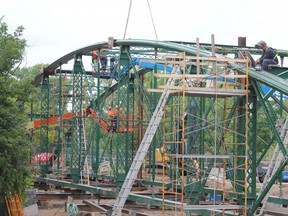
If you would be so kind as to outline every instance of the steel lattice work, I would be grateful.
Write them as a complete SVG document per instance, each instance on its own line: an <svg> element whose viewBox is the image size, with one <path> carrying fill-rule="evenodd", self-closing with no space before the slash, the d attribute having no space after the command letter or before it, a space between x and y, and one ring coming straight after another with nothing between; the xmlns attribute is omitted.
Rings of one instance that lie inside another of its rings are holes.
<svg viewBox="0 0 288 216"><path fill-rule="evenodd" d="M265 197L287 163L286 140L286 131L283 126L287 113L284 99L288 93L288 69L283 67L274 67L267 71L256 72L253 68L255 63L252 55L260 55L260 50L251 47L141 40L115 40L110 37L108 42L99 43L85 47L65 55L46 67L40 75L35 78L35 85L41 84L41 118L34 121L34 134L40 137L41 143L35 143L40 171L39 179L52 184L72 187L102 195L109 195L117 199L113 214L118 215L127 199L163 207L163 211L169 208L182 214L197 213L211 216L211 212L236 215L253 215L260 204L267 201ZM282 158L261 190L261 194L257 194L257 176L256 169L271 147L278 146L282 154ZM130 191L133 186L148 190L149 196L144 196ZM268 126L271 137L261 131L262 123ZM278 50L282 61L288 54L285 50ZM111 185L109 189L98 186L100 181ZM262 146L261 153L257 152L258 146ZM45 177L45 174L52 174L53 178ZM207 209L208 201L214 204ZM282 118L282 126L276 125Z"/></svg>

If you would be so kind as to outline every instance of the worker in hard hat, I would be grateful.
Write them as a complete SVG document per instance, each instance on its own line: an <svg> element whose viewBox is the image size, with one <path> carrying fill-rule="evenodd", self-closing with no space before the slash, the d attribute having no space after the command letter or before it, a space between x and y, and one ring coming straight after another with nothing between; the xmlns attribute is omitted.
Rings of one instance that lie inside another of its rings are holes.
<svg viewBox="0 0 288 216"><path fill-rule="evenodd" d="M111 105L108 109L108 113L107 113L111 121L111 124L109 128L109 131L114 133L115 132L117 131L117 111L112 109Z"/></svg>
<svg viewBox="0 0 288 216"><path fill-rule="evenodd" d="M92 60L96 59L97 61L98 59L98 50L93 50L92 53Z"/></svg>
<svg viewBox="0 0 288 216"><path fill-rule="evenodd" d="M278 64L278 60L277 56L278 56L277 52L272 48L268 46L267 45L265 41L261 40L255 46L256 48L261 49L262 49L262 56L258 59L256 60L256 64L260 64L262 70L267 71L268 69L268 65L276 65Z"/></svg>

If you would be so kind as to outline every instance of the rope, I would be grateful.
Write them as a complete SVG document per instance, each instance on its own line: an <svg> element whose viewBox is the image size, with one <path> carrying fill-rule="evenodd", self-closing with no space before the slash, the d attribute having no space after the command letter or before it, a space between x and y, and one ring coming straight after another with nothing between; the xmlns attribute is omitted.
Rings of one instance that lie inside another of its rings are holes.
<svg viewBox="0 0 288 216"><path fill-rule="evenodd" d="M130 16L131 9L132 5L132 1L134 0L130 0L129 8L128 13L127 19L126 22L125 30L123 39L125 39L128 25L129 20Z"/></svg>
<svg viewBox="0 0 288 216"><path fill-rule="evenodd" d="M151 8L149 2L149 0L147 0L147 2L150 14L153 26L154 31L156 38L157 42L158 40L158 38L156 29L154 21L152 14Z"/></svg>
<svg viewBox="0 0 288 216"><path fill-rule="evenodd" d="M123 39L127 38L126 37L127 30L130 16L132 5L132 1L134 0L130 0L129 8L125 27L124 35ZM152 12L150 5L149 0L147 0L147 2L149 10L150 15L152 22L155 35L157 41L158 41L158 37L156 29L155 24L153 17Z"/></svg>

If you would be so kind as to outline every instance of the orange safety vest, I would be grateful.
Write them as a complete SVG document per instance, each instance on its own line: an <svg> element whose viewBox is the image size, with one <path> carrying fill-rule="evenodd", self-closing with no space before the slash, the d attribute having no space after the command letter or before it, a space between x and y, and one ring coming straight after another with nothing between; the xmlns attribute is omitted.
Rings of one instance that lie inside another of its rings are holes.
<svg viewBox="0 0 288 216"><path fill-rule="evenodd" d="M92 56L98 56L98 50L93 50L92 52Z"/></svg>
<svg viewBox="0 0 288 216"><path fill-rule="evenodd" d="M108 111L108 115L110 118L114 118L112 117L114 116L117 114L116 110L110 110Z"/></svg>

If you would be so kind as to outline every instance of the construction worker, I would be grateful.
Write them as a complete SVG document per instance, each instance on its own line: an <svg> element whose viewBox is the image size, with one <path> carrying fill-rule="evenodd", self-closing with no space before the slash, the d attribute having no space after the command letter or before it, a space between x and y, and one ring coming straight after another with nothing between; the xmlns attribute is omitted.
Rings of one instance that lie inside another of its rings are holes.
<svg viewBox="0 0 288 216"><path fill-rule="evenodd" d="M98 50L93 50L92 53L92 64L94 68L95 71L99 70L98 69L98 61L99 59Z"/></svg>
<svg viewBox="0 0 288 216"><path fill-rule="evenodd" d="M107 58L106 54L102 54L104 53L100 54L101 69L102 70L106 70L107 64ZM106 52L106 49L101 49L100 52Z"/></svg>
<svg viewBox="0 0 288 216"><path fill-rule="evenodd" d="M114 69L115 65L115 57L110 57L110 73L112 73Z"/></svg>
<svg viewBox="0 0 288 216"><path fill-rule="evenodd" d="M265 71L269 70L268 69L268 65L277 65L278 63L278 59L277 57L278 55L274 49L270 47L268 47L265 41L261 40L254 46L257 48L262 49L262 56L258 59L256 60L256 64L261 64L261 69Z"/></svg>
<svg viewBox="0 0 288 216"><path fill-rule="evenodd" d="M118 111L120 119L121 118L123 118L122 111L123 113L124 108L122 107L120 107Z"/></svg>
<svg viewBox="0 0 288 216"><path fill-rule="evenodd" d="M109 131L115 133L117 130L117 111L112 109L111 105L108 109L108 113L107 113L109 117L111 120L111 124L109 128Z"/></svg>
<svg viewBox="0 0 288 216"><path fill-rule="evenodd" d="M95 60L98 61L98 50L93 50L92 53L92 61L94 64Z"/></svg>

